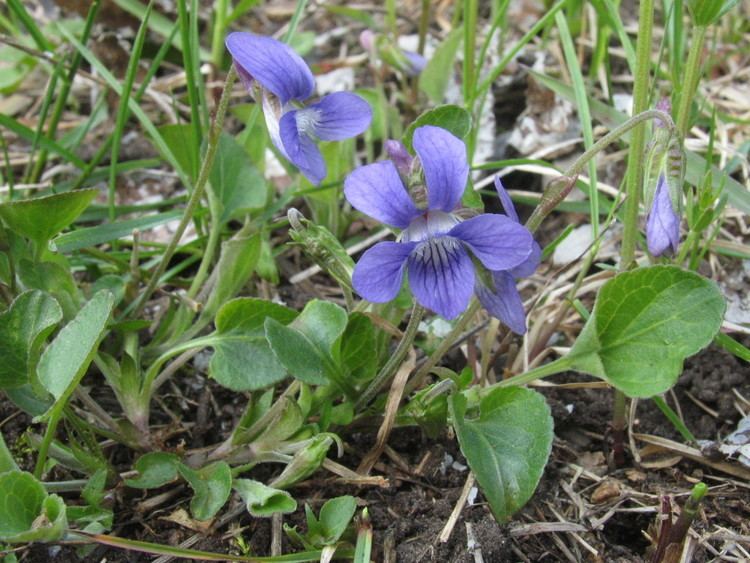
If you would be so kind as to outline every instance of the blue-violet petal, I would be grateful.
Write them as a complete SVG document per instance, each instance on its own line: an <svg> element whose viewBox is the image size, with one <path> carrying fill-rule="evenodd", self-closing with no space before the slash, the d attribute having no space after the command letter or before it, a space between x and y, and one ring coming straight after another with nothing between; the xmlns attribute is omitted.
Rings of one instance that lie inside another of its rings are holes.
<svg viewBox="0 0 750 563"><path fill-rule="evenodd" d="M461 243L450 237L431 238L419 244L408 258L408 275L410 288L419 303L447 319L453 319L466 309L473 293L475 275L472 260Z"/></svg>
<svg viewBox="0 0 750 563"><path fill-rule="evenodd" d="M317 113L312 125L312 134L321 140L330 141L338 141L354 137L364 132L370 125L372 118L372 111L370 105L358 95L347 92L337 92L325 96L317 103L310 105L308 109Z"/></svg>
<svg viewBox="0 0 750 563"><path fill-rule="evenodd" d="M233 32L228 35L225 42L227 48L231 55L245 86L248 87L248 77L258 82L261 86L275 94L284 105L291 100L304 100L312 95L314 88L314 77L309 67L299 55L289 46L273 38L244 32Z"/></svg>
<svg viewBox="0 0 750 563"><path fill-rule="evenodd" d="M436 126L422 126L415 130L413 138L413 146L421 162L424 173L428 196L429 209L434 209L450 212L454 210L460 201L467 181L469 168L467 160L466 149L464 142L446 130Z"/></svg>
<svg viewBox="0 0 750 563"><path fill-rule="evenodd" d="M377 303L387 302L395 298L399 291L402 283L404 269L408 257L416 245L412 243L380 242L365 252L356 264L352 278L352 284L356 292L369 301Z"/></svg>
<svg viewBox="0 0 750 563"><path fill-rule="evenodd" d="M521 264L531 255L533 240L532 235L525 227L503 215L493 214L482 214L458 224L448 232L449 236L457 238L469 246L475 256L490 270L508 270Z"/></svg>
<svg viewBox="0 0 750 563"><path fill-rule="evenodd" d="M403 229L408 228L410 221L420 213L410 198L392 161L383 161L359 167L349 174L344 183L344 194L346 198L353 207L363 213L385 224Z"/></svg>

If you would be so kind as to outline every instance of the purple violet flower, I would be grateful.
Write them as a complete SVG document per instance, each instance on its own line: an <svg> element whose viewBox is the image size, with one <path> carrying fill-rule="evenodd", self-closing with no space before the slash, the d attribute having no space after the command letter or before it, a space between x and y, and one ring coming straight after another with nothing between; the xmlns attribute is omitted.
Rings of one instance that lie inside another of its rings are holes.
<svg viewBox="0 0 750 563"><path fill-rule="evenodd" d="M395 298L401 287L404 270L408 271L409 285L418 303L448 319L454 318L467 308L472 295L479 286L475 272L477 267L494 272L505 272L525 265L533 251L534 242L530 232L512 218L495 214L482 214L463 221L453 212L459 204L468 176L469 169L464 142L440 127L425 126L415 129L413 145L424 172L427 195L426 209L418 208L408 193L394 163L388 160L363 166L353 171L345 180L344 194L351 205L363 213L390 226L402 229L397 242L380 242L365 252L355 267L352 280L355 291L371 302L386 302ZM486 290L493 295L507 291L506 286Z"/></svg>
<svg viewBox="0 0 750 563"><path fill-rule="evenodd" d="M301 57L289 46L272 38L243 32L233 32L226 37L226 44L241 80L247 90L262 106L269 135L280 153L296 166L314 184L319 184L327 174L325 162L316 141L339 141L359 135L368 128L372 118L372 112L368 103L357 95L346 92L337 92L324 96L319 102L304 106L303 102L314 93L315 83L311 70Z"/></svg>
<svg viewBox="0 0 750 563"><path fill-rule="evenodd" d="M648 250L654 256L659 257L669 249L676 254L678 249L680 232L680 220L673 207L670 197L665 175L661 173L659 177L653 203L647 219L646 234Z"/></svg>

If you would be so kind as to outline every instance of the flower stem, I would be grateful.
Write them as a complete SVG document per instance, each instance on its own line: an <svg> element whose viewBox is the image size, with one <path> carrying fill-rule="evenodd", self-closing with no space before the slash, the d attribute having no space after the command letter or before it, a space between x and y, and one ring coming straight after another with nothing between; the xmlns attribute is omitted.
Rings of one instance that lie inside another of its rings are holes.
<svg viewBox="0 0 750 563"><path fill-rule="evenodd" d="M626 193L624 225L621 253L621 269L626 271L634 260L636 239L638 232L639 206L645 142L645 127L641 125L634 129L630 146L626 179ZM651 55L654 8L653 0L642 0L639 13L639 32L637 40L635 74L633 97L633 114L637 115L647 110L649 98L648 93L650 79Z"/></svg>
<svg viewBox="0 0 750 563"><path fill-rule="evenodd" d="M465 327L474 316L480 308L480 304L477 300L473 300L466 311L461 315L447 336L443 338L438 347L417 371L411 380L407 384L405 390L405 394L409 393L420 386L425 377L429 374L430 370L436 365L451 348L459 337L464 331Z"/></svg>
<svg viewBox="0 0 750 563"><path fill-rule="evenodd" d="M416 335L419 324L424 313L424 309L420 304L415 304L410 317L409 322L399 343L395 351L380 371L371 382L357 401L355 410L358 410L366 406L377 394L395 372L401 364L413 342Z"/></svg>
<svg viewBox="0 0 750 563"><path fill-rule="evenodd" d="M701 73L701 68L700 59L703 49L707 28L706 26L697 26L694 30L687 62L685 68L685 75L683 81L684 87L680 95L678 110L676 118L677 127L683 139L687 133L691 106Z"/></svg>
<svg viewBox="0 0 750 563"><path fill-rule="evenodd" d="M476 34L478 11L478 0L464 0L463 5L464 54L463 65L463 91L464 103L467 110L473 114L473 106L475 98L476 82L476 69L475 65L476 43Z"/></svg>
<svg viewBox="0 0 750 563"><path fill-rule="evenodd" d="M157 267L151 276L148 284L136 303L132 316L136 317L145 305L158 284L161 277L175 252L180 241L199 204L207 183L209 174L215 158L219 139L230 98L232 87L237 75L233 65L227 75L223 91L209 135L206 153L199 174L198 179L189 197L184 214Z"/></svg>
<svg viewBox="0 0 750 563"><path fill-rule="evenodd" d="M427 31L429 26L431 0L422 0L420 17L418 31L418 35L419 39L417 52L421 55L424 55Z"/></svg>
<svg viewBox="0 0 750 563"><path fill-rule="evenodd" d="M487 393L494 389L507 387L524 385L536 380L567 371L572 367L574 360L569 356L564 356L551 362L542 365L523 373L509 378L482 389L481 394Z"/></svg>
<svg viewBox="0 0 750 563"><path fill-rule="evenodd" d="M634 129L631 140L626 177L626 195L624 215L624 226L620 259L620 270L628 270L634 261L636 240L638 234L640 198L645 140L645 126L642 124ZM639 32L637 41L633 101L633 114L637 115L647 110L649 98L648 93L650 79L652 37L654 11L653 0L642 0L639 12ZM613 461L616 466L624 465L624 438L626 399L622 391L614 390L614 400L612 426L613 446Z"/></svg>

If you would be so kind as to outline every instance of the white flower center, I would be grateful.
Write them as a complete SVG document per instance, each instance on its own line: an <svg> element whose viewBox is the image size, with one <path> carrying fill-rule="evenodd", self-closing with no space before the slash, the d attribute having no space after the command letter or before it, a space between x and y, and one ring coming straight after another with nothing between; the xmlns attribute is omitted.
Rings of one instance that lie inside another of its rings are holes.
<svg viewBox="0 0 750 563"><path fill-rule="evenodd" d="M319 109L309 108L305 108L297 111L295 117L298 130L300 134L305 134L310 137L314 137L315 131L320 121L321 116L321 112Z"/></svg>
<svg viewBox="0 0 750 563"><path fill-rule="evenodd" d="M401 233L400 238L401 242L420 242L443 235L449 231L454 226L460 222L460 219L453 214L437 210L429 210L412 220L408 228Z"/></svg>

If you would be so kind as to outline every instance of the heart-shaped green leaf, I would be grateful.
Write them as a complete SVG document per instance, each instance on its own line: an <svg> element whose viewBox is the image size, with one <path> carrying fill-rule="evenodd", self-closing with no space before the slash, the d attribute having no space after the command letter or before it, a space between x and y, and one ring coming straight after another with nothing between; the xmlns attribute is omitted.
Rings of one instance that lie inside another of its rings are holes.
<svg viewBox="0 0 750 563"><path fill-rule="evenodd" d="M0 204L0 216L12 231L41 244L49 240L68 226L85 210L98 193L97 189L83 189L41 197L4 203Z"/></svg>
<svg viewBox="0 0 750 563"><path fill-rule="evenodd" d="M276 513L290 513L295 511L297 507L297 503L290 494L284 491L267 486L257 481L246 479L234 479L233 488L238 492L245 503L248 511L253 517L269 517Z"/></svg>
<svg viewBox="0 0 750 563"><path fill-rule="evenodd" d="M40 349L42 344L62 318L62 310L55 299L42 291L31 290L22 294L15 299L8 310L0 316L0 384L0 388L4 389L20 387L30 382L32 374L35 369Z"/></svg>
<svg viewBox="0 0 750 563"><path fill-rule="evenodd" d="M568 355L574 369L602 378L630 397L650 397L664 392L675 384L682 370L684 360L709 344L720 329L726 305L720 290L715 283L695 273L672 266L651 266L620 274L605 284L600 290L592 314Z"/></svg>
<svg viewBox="0 0 750 563"><path fill-rule="evenodd" d="M61 539L67 528L66 508L62 500L58 495L48 495L42 484L29 473L18 471L11 471L0 475L0 541L11 543L22 543L38 541L53 541Z"/></svg>
<svg viewBox="0 0 750 563"><path fill-rule="evenodd" d="M478 416L467 417L467 398L461 394L454 394L449 401L451 416L461 449L477 479L497 521L505 521L530 499L540 479L550 454L553 437L553 421L544 397L530 389L518 387L493 389L481 399Z"/></svg>
<svg viewBox="0 0 750 563"><path fill-rule="evenodd" d="M146 489L158 488L171 482L177 479L180 462L179 457L174 454L163 452L150 452L140 457L134 464L134 469L137 470L139 475L135 478L125 480L126 485L133 488Z"/></svg>
<svg viewBox="0 0 750 563"><path fill-rule="evenodd" d="M265 319L272 319L279 323L289 323L297 316L296 312L286 307L267 301L251 298L239 298L228 302L219 311L215 319L216 331L210 338L214 351L209 368L209 374L222 385L230 389L238 391L260 389L271 385L286 377L286 370L271 350L265 337L264 326Z"/></svg>
<svg viewBox="0 0 750 563"><path fill-rule="evenodd" d="M270 346L277 358L293 376L309 384L322 385L328 383L328 378L338 370L339 340L347 325L347 314L341 307L329 302L314 300L309 302L300 315L290 325L285 326L271 318L265 321L265 333Z"/></svg>
<svg viewBox="0 0 750 563"><path fill-rule="evenodd" d="M194 495L190 505L191 512L197 520L207 520L213 517L222 507L226 502L231 492L232 482L232 476L231 469L226 462L220 461L202 468L196 471L182 464L177 467L180 473L194 491Z"/></svg>

